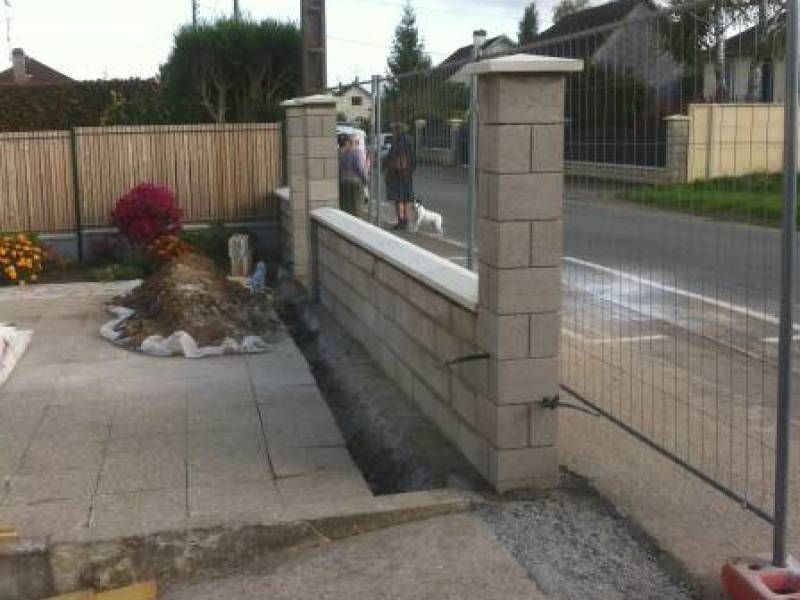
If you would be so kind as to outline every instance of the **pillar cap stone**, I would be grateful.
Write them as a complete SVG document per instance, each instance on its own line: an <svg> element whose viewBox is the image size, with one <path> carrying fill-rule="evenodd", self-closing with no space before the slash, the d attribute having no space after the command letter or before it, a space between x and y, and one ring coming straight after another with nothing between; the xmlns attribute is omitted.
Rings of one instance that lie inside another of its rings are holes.
<svg viewBox="0 0 800 600"><path fill-rule="evenodd" d="M577 72L583 70L583 61L579 59L568 59L556 57L525 54L516 54L483 60L465 65L451 79L458 81L467 81L472 75L506 74L539 73L562 73Z"/></svg>
<svg viewBox="0 0 800 600"><path fill-rule="evenodd" d="M295 98L281 102L281 107L298 107L307 106L330 105L336 105L336 96L320 94L316 95Z"/></svg>

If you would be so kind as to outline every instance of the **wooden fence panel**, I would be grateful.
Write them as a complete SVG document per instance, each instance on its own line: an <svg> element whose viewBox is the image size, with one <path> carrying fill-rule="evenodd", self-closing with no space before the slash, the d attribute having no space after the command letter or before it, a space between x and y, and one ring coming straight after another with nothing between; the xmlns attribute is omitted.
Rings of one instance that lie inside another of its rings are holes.
<svg viewBox="0 0 800 600"><path fill-rule="evenodd" d="M277 217L278 207L271 195L280 184L282 173L280 128L279 124L232 124L226 125L147 126L131 127L83 128L77 130L81 185L82 207L85 226L101 226L109 224L110 214L117 200L135 184L145 181L169 186L176 192L187 222L227 221Z"/></svg>
<svg viewBox="0 0 800 600"><path fill-rule="evenodd" d="M279 206L272 196L282 178L281 129L278 124L249 124L79 128L75 130L78 182L81 201L81 220L84 227L110 226L110 214L117 200L139 182L150 182L169 186L175 191L187 222L228 221L277 218ZM74 231L76 226L71 131L0 134L0 230L29 230L45 232Z"/></svg>
<svg viewBox="0 0 800 600"><path fill-rule="evenodd" d="M72 181L70 136L69 132L33 132L29 133L0 133L0 230L69 231L75 228L74 202Z"/></svg>

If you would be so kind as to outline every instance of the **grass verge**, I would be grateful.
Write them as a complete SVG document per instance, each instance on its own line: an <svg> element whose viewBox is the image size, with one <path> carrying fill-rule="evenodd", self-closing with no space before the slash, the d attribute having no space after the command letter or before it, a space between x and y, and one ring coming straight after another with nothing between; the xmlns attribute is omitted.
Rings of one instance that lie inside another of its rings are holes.
<svg viewBox="0 0 800 600"><path fill-rule="evenodd" d="M716 219L736 221L773 226L779 225L782 217L782 176L777 173L725 178L719 178L688 183L661 184L653 186L644 186L623 191L618 194L619 199L653 207L711 217Z"/></svg>

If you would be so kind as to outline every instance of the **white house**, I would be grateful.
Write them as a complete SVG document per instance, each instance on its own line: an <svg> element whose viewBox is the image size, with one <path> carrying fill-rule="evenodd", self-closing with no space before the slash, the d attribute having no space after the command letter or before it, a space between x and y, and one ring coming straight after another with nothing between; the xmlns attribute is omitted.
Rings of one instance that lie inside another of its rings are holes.
<svg viewBox="0 0 800 600"><path fill-rule="evenodd" d="M726 40L724 69L725 87L728 96L721 100L729 102L747 101L754 102L783 102L785 97L785 63L782 57L782 52L768 52L761 64L756 66L758 70L755 74L756 89L750 98L748 94L748 86L751 73L751 64L756 40L760 37L769 45L770 41L784 35L786 29L781 25L767 38L757 32L756 27L752 27ZM703 73L703 98L713 99L717 92L715 64L710 60L705 63ZM769 58L771 54L775 55L773 59Z"/></svg>
<svg viewBox="0 0 800 600"><path fill-rule="evenodd" d="M351 123L367 123L371 120L373 103L371 93L357 83L353 83L345 86L340 85L331 92L337 99L337 113L344 116L344 121Z"/></svg>

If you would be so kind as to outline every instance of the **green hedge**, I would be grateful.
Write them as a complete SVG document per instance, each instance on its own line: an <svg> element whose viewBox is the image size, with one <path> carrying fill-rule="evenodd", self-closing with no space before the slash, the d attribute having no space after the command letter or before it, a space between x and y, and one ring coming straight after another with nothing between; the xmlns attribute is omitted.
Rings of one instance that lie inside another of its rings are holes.
<svg viewBox="0 0 800 600"><path fill-rule="evenodd" d="M0 132L25 131L60 130L83 126L139 124L158 124L168 122L160 97L158 83L154 80L123 80L91 81L60 85L38 86L0 86Z"/></svg>

